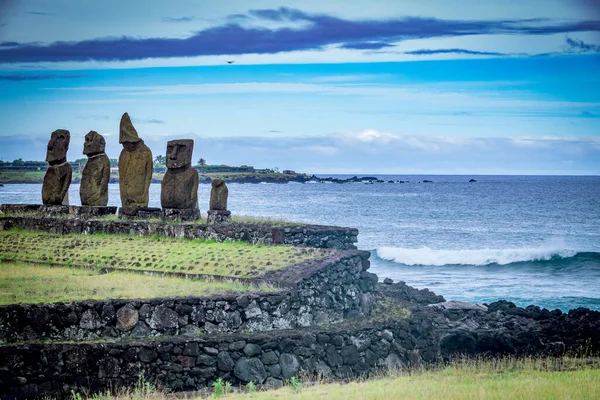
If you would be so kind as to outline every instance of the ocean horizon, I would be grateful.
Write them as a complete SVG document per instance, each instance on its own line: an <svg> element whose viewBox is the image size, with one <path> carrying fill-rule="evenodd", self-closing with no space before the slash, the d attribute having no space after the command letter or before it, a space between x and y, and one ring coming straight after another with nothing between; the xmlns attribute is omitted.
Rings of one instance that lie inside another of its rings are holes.
<svg viewBox="0 0 600 400"><path fill-rule="evenodd" d="M319 177L375 176L386 183L306 184L229 184L229 207L233 214L317 224L354 227L359 229L357 248L371 252L371 269L380 279L391 278L421 289L427 288L449 299L480 303L487 303L501 299L511 301L520 306L534 304L544 308L567 310L583 306L600 311L600 218L600 176L523 175L335 174L318 174ZM41 203L41 184L6 184L0 191L0 203ZM209 185L199 185L200 210L205 218L210 189ZM160 207L160 184L150 184L150 207ZM109 184L109 205L120 206L118 184ZM71 204L79 205L79 184L71 184L69 195Z"/></svg>

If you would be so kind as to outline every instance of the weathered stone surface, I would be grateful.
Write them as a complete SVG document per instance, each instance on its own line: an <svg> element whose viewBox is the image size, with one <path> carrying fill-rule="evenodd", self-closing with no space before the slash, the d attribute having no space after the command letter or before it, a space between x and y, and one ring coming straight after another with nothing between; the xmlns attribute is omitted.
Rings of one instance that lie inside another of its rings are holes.
<svg viewBox="0 0 600 400"><path fill-rule="evenodd" d="M231 212L227 210L208 210L207 213L207 225L224 224L228 223L231 219Z"/></svg>
<svg viewBox="0 0 600 400"><path fill-rule="evenodd" d="M227 206L228 190L227 186L222 179L213 179L211 184L210 205L209 210L227 210Z"/></svg>
<svg viewBox="0 0 600 400"><path fill-rule="evenodd" d="M103 325L100 317L96 311L92 310L88 310L83 313L80 323L80 328L91 330L99 328Z"/></svg>
<svg viewBox="0 0 600 400"><path fill-rule="evenodd" d="M70 205L69 208L69 213L76 217L83 218L87 218L100 216L113 215L117 213L117 207L113 206L74 206Z"/></svg>
<svg viewBox="0 0 600 400"><path fill-rule="evenodd" d="M70 139L70 132L67 130L60 129L53 132L49 141L47 148L47 154L46 161L50 164L44 178L42 188L42 202L46 205L68 205L68 189L70 185L72 176L72 167L66 160Z"/></svg>
<svg viewBox="0 0 600 400"><path fill-rule="evenodd" d="M105 140L103 136L94 131L90 131L85 137L83 153L88 156L88 161L82 172L80 188L80 196L81 204L85 206L106 206L108 202L108 185L110 178L110 162L108 156L104 153L105 149Z"/></svg>
<svg viewBox="0 0 600 400"><path fill-rule="evenodd" d="M429 305L429 307L438 309L453 310L471 310L484 312L488 312L488 307L483 305L475 304L459 301L453 300Z"/></svg>
<svg viewBox="0 0 600 400"><path fill-rule="evenodd" d="M125 206L127 207L119 207L119 219L130 219L134 220L139 219L160 218L162 214L161 208L151 207Z"/></svg>
<svg viewBox="0 0 600 400"><path fill-rule="evenodd" d="M178 313L167 307L163 305L158 305L155 309L149 322L151 328L156 329L177 328L178 326L179 317Z"/></svg>
<svg viewBox="0 0 600 400"><path fill-rule="evenodd" d="M128 305L121 307L117 312L117 328L122 331L127 332L131 330L138 324L139 318L139 314L137 310L132 306L128 304Z"/></svg>
<svg viewBox="0 0 600 400"><path fill-rule="evenodd" d="M289 379L293 376L297 376L300 368L300 364L297 357L294 354L284 353L280 356L279 364L281 368L281 376L285 379Z"/></svg>
<svg viewBox="0 0 600 400"><path fill-rule="evenodd" d="M151 330L149 326L144 322L140 321L131 332L131 336L134 337L146 337L150 335L151 334Z"/></svg>
<svg viewBox="0 0 600 400"><path fill-rule="evenodd" d="M253 357L253 356L261 354L262 350L260 346L256 344L252 343L247 343L249 344L246 344L243 350L244 354L248 357Z"/></svg>
<svg viewBox="0 0 600 400"><path fill-rule="evenodd" d="M236 363L234 369L234 373L237 378L246 383L251 381L257 384L262 384L268 376L263 364L258 358L251 358L241 357Z"/></svg>
<svg viewBox="0 0 600 400"><path fill-rule="evenodd" d="M233 370L234 368L235 363L233 359L231 357L228 352L222 352L218 354L216 358L217 362L217 368L221 371L223 371L228 372Z"/></svg>
<svg viewBox="0 0 600 400"><path fill-rule="evenodd" d="M195 169L191 167L194 140L186 139L183 140L172 140L167 143L166 165L168 169L161 183L161 205L164 208L177 209L198 209L198 173Z"/></svg>
<svg viewBox="0 0 600 400"><path fill-rule="evenodd" d="M176 221L193 221L199 219L201 216L200 210L198 208L190 209L184 209L162 208L162 217L167 220Z"/></svg>
<svg viewBox="0 0 600 400"><path fill-rule="evenodd" d="M153 349L154 348L142 346L139 351L139 357L140 361L147 363L153 362L158 356L157 352Z"/></svg>
<svg viewBox="0 0 600 400"><path fill-rule="evenodd" d="M122 117L120 125L120 142L124 148L121 153L119 159L119 179L121 202L124 207L128 206L147 207L149 199L149 187L152 175L153 161L152 153L150 150L138 136L136 131L132 124L128 114L126 112Z"/></svg>

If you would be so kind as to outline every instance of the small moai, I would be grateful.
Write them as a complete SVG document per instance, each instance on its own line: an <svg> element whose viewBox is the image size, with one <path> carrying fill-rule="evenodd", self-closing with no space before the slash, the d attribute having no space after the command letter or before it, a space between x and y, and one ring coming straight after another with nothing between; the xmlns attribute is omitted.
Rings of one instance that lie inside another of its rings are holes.
<svg viewBox="0 0 600 400"><path fill-rule="evenodd" d="M67 161L67 153L70 141L70 133L68 130L60 129L52 132L51 137L48 143L46 160L49 164L48 168L44 177L42 188L42 201L44 205L52 206L69 205L68 192L72 177L72 167Z"/></svg>
<svg viewBox="0 0 600 400"><path fill-rule="evenodd" d="M80 191L80 198L82 206L107 206L108 202L108 185L110 178L110 161L108 157L105 153L105 140L103 136L94 131L90 131L85 137L83 152L89 159L82 172Z"/></svg>
<svg viewBox="0 0 600 400"><path fill-rule="evenodd" d="M139 137L137 132L132 123L128 113L124 113L120 122L120 130L119 143L124 146L119 158L119 172L120 194L122 207L132 209L148 207L149 197L149 188L152 176L153 166L153 159L151 150L145 145L143 140Z"/></svg>
<svg viewBox="0 0 600 400"><path fill-rule="evenodd" d="M208 224L225 223L229 222L231 217L231 212L227 210L228 189L223 179L212 179L211 188L210 201L208 215Z"/></svg>
<svg viewBox="0 0 600 400"><path fill-rule="evenodd" d="M192 157L194 141L190 139L171 140L167 144L166 163L167 171L164 176L161 185L161 205L163 209L163 217L174 219L188 220L197 219L200 215L198 207L198 186L199 178L197 170L192 167Z"/></svg>

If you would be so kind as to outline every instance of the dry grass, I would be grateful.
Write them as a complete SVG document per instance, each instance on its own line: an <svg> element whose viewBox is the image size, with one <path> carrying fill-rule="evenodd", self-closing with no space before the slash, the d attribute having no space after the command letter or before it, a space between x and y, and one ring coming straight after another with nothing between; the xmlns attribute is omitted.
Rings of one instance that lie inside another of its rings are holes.
<svg viewBox="0 0 600 400"><path fill-rule="evenodd" d="M233 281L205 280L195 280L173 277L148 276L134 273L122 272L101 273L97 270L42 266L17 263L0 263L0 304L69 302L93 299L111 299L144 298L182 296L202 296L220 293L241 293L251 291L269 291L274 289L264 285L258 286Z"/></svg>
<svg viewBox="0 0 600 400"><path fill-rule="evenodd" d="M55 264L70 266L109 267L122 269L179 272L189 274L201 274L247 278L259 276L270 270L276 270L311 259L323 258L334 251L327 249L298 248L290 246L276 246L254 245L244 242L222 242L159 237L136 237L120 235L60 235L37 231L11 230L0 232L0 260Z"/></svg>
<svg viewBox="0 0 600 400"><path fill-rule="evenodd" d="M382 374L371 379L340 383L326 383L322 381L304 381L297 385L292 385L288 381L282 389L259 391L248 393L248 386L230 389L222 396L209 395L204 398L218 398L228 400L247 400L288 399L311 400L319 399L338 400L438 399L445 400L482 399L498 400L569 399L600 399L600 360L592 358L583 359L563 357L558 359L544 358L531 358L519 359L509 358L498 360L471 360L457 361L448 366L443 366L429 370L396 371ZM152 385L139 384L134 388L122 391L116 396L108 394L93 396L95 400L117 399L122 400L153 400L174 399L173 395L155 389ZM81 396L75 395L73 400L81 400Z"/></svg>

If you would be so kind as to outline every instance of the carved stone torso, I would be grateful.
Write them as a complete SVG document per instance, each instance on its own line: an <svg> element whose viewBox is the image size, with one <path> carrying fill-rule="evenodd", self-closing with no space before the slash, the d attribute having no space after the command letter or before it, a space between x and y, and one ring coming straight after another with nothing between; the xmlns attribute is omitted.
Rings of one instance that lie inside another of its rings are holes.
<svg viewBox="0 0 600 400"><path fill-rule="evenodd" d="M130 206L147 207L149 200L149 187L152 176L152 154L149 148L142 142L137 149L131 151L123 150L120 155L119 160L119 170L120 192L121 202L124 207Z"/></svg>
<svg viewBox="0 0 600 400"><path fill-rule="evenodd" d="M91 206L106 206L108 202L108 185L110 178L110 161L106 154L98 154L100 155L90 156L86 165L83 170L81 179L80 194L81 204Z"/></svg>
<svg viewBox="0 0 600 400"><path fill-rule="evenodd" d="M168 169L162 181L161 188L161 206L164 208L187 209L198 209L198 180L199 182L198 172L193 168L188 166L180 171L173 169Z"/></svg>
<svg viewBox="0 0 600 400"><path fill-rule="evenodd" d="M68 205L68 189L70 185L72 177L72 167L67 161L57 166L49 166L44 177L42 189L42 200L44 205Z"/></svg>
<svg viewBox="0 0 600 400"><path fill-rule="evenodd" d="M220 179L214 179L212 183L212 187L210 197L210 210L227 210L228 189L224 181Z"/></svg>

